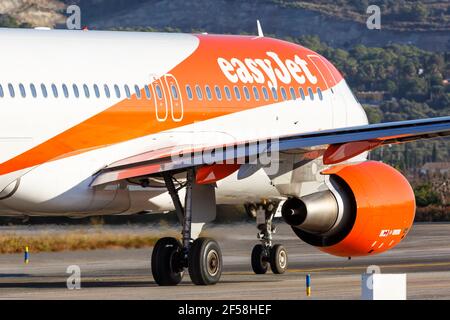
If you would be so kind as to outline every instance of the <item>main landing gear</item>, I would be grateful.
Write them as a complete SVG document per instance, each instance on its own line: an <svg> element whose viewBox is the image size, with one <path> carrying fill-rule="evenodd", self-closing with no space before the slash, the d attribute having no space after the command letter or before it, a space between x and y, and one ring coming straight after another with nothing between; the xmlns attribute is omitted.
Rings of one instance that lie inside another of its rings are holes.
<svg viewBox="0 0 450 320"><path fill-rule="evenodd" d="M276 228L272 223L272 221L276 211L276 207L273 203L269 202L267 203L259 204L256 214L257 227L259 231L257 235L261 243L254 246L251 256L251 262L253 271L257 274L264 274L268 271L269 265L274 274L281 274L286 271L288 264L288 255L286 249L281 245L278 244L272 245L272 234L276 232Z"/></svg>
<svg viewBox="0 0 450 320"><path fill-rule="evenodd" d="M158 240L154 247L152 255L152 270L153 276L157 284L161 286L173 286L180 283L187 267L192 282L197 285L209 285L216 284L220 279L223 267L222 254L219 246L217 242L210 238L198 238L193 241L191 235L192 215L193 185L195 181L195 169L189 169L187 173L186 192L185 205L183 209L178 193L179 189L176 189L171 175L165 175L164 179L168 190L183 228L182 235L182 243L174 238L167 237Z"/></svg>

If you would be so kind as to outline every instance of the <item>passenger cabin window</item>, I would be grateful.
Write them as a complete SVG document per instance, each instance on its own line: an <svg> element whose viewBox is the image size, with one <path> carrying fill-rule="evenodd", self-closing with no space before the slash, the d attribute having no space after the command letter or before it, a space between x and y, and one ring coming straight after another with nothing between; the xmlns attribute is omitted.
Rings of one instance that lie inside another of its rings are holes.
<svg viewBox="0 0 450 320"><path fill-rule="evenodd" d="M25 98L26 96L25 88L23 84L21 82L19 85L19 90L22 97Z"/></svg>
<svg viewBox="0 0 450 320"><path fill-rule="evenodd" d="M211 101L212 99L212 93L210 88L207 84L205 87L205 89L206 95L208 100Z"/></svg>
<svg viewBox="0 0 450 320"><path fill-rule="evenodd" d="M297 97L296 96L295 89L292 87L290 87L289 92L290 90L290 95L292 100L296 100Z"/></svg>
<svg viewBox="0 0 450 320"><path fill-rule="evenodd" d="M66 97L64 98L69 98L69 94L67 86L64 84L62 86L64 96Z"/></svg>
<svg viewBox="0 0 450 320"><path fill-rule="evenodd" d="M127 99L131 99L131 93L128 85L124 85L125 92Z"/></svg>
<svg viewBox="0 0 450 320"><path fill-rule="evenodd" d="M320 100L323 100L323 94L320 88L317 88L317 93Z"/></svg>
<svg viewBox="0 0 450 320"><path fill-rule="evenodd" d="M200 86L196 85L195 90L196 88L196 92L197 98L198 100L202 100L203 98L203 96Z"/></svg>
<svg viewBox="0 0 450 320"><path fill-rule="evenodd" d="M312 102L314 100L314 96L312 88L309 87L308 89L308 93L311 100Z"/></svg>
<svg viewBox="0 0 450 320"><path fill-rule="evenodd" d="M278 95L277 91L273 86L271 89L272 95L274 100L277 101L278 99Z"/></svg>
<svg viewBox="0 0 450 320"><path fill-rule="evenodd" d="M236 99L239 101L241 100L241 96L239 88L236 86L234 86L234 91Z"/></svg>
<svg viewBox="0 0 450 320"><path fill-rule="evenodd" d="M85 95L86 98L90 98L90 92L88 87L85 83L83 86L83 87Z"/></svg>
<svg viewBox="0 0 450 320"><path fill-rule="evenodd" d="M215 86L215 92L217 100L220 101L222 100L222 94L219 86Z"/></svg>
<svg viewBox="0 0 450 320"><path fill-rule="evenodd" d="M55 84L52 84L51 87L53 94L54 97L57 98L58 98L58 90Z"/></svg>
<svg viewBox="0 0 450 320"><path fill-rule="evenodd" d="M226 97L228 101L231 101L232 97L231 96L231 92L229 87L227 86L225 86L224 89Z"/></svg>
<svg viewBox="0 0 450 320"><path fill-rule="evenodd" d="M12 84L8 84L8 88L11 98L14 98L15 97L15 93L14 88Z"/></svg>
<svg viewBox="0 0 450 320"><path fill-rule="evenodd" d="M147 100L150 100L151 98L151 94L150 89L148 85L145 85L144 87Z"/></svg>
<svg viewBox="0 0 450 320"><path fill-rule="evenodd" d="M307 99L305 97L305 94L303 88L299 88L299 91L301 99L303 100Z"/></svg>
<svg viewBox="0 0 450 320"><path fill-rule="evenodd" d="M45 84L41 84L41 88L42 94L44 98L47 98L48 96L47 88L46 88Z"/></svg>
<svg viewBox="0 0 450 320"><path fill-rule="evenodd" d="M104 84L104 88L105 96L108 98L110 98L111 95L109 87L107 84Z"/></svg>
<svg viewBox="0 0 450 320"><path fill-rule="evenodd" d="M281 87L280 89L282 96L283 100L287 100L287 95L286 91L284 87Z"/></svg>
<svg viewBox="0 0 450 320"><path fill-rule="evenodd" d="M262 89L263 95L265 100L267 101L269 100L269 96L268 91L266 87L262 87Z"/></svg>
<svg viewBox="0 0 450 320"><path fill-rule="evenodd" d="M163 95L162 91L161 86L157 84L156 87L156 91L158 99L161 100L163 99Z"/></svg>
<svg viewBox="0 0 450 320"><path fill-rule="evenodd" d="M0 97L3 98L4 97L4 93L2 85L0 85Z"/></svg>
<svg viewBox="0 0 450 320"><path fill-rule="evenodd" d="M247 101L251 100L250 99L250 94L248 88L245 86L243 87L244 95Z"/></svg>
<svg viewBox="0 0 450 320"><path fill-rule="evenodd" d="M139 88L140 87L136 85L134 86L135 90L135 93L137 98L140 99L141 99L141 92Z"/></svg>
<svg viewBox="0 0 450 320"><path fill-rule="evenodd" d="M259 101L260 99L260 97L258 89L255 85L253 88L253 93L256 101Z"/></svg>
<svg viewBox="0 0 450 320"><path fill-rule="evenodd" d="M95 83L93 87L94 89L94 93L97 98L100 98L100 91L97 85Z"/></svg>
<svg viewBox="0 0 450 320"><path fill-rule="evenodd" d="M121 94L120 89L118 85L114 85L114 87L115 93L117 98L120 98L121 96Z"/></svg>
<svg viewBox="0 0 450 320"><path fill-rule="evenodd" d="M30 84L30 90L33 97L35 98L37 97L37 93L36 88L34 84Z"/></svg>
<svg viewBox="0 0 450 320"><path fill-rule="evenodd" d="M174 100L178 100L178 92L175 86L176 85L171 85L171 88L172 96Z"/></svg>
<svg viewBox="0 0 450 320"><path fill-rule="evenodd" d="M188 85L186 85L186 92L189 100L192 100L193 98L193 94L190 86Z"/></svg>
<svg viewBox="0 0 450 320"><path fill-rule="evenodd" d="M72 87L74 95L76 98L80 98L78 97L80 96L78 86L75 84L74 83Z"/></svg>

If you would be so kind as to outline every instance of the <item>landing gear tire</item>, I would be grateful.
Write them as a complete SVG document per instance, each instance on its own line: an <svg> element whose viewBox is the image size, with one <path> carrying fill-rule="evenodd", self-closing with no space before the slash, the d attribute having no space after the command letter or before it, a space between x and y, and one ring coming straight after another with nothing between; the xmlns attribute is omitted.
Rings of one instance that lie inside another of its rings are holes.
<svg viewBox="0 0 450 320"><path fill-rule="evenodd" d="M208 238L197 238L192 244L189 251L188 262L188 266L189 274L193 283L197 285L212 285L217 283L220 279L223 267L222 257L220 248L218 244L215 240Z"/></svg>
<svg viewBox="0 0 450 320"><path fill-rule="evenodd" d="M180 263L182 255L182 247L180 242L174 238L166 237L158 240L153 249L151 263L152 273L156 283L161 286L174 286L180 283L184 274L183 268Z"/></svg>
<svg viewBox="0 0 450 320"><path fill-rule="evenodd" d="M286 249L281 245L277 244L272 247L270 251L270 263L271 269L274 274L282 274L286 271L288 264L288 255Z"/></svg>
<svg viewBox="0 0 450 320"><path fill-rule="evenodd" d="M259 244L258 244L253 247L253 248L251 256L251 262L252 268L255 274L265 274L268 270L269 264L267 260L267 257L265 253L265 249L263 245Z"/></svg>

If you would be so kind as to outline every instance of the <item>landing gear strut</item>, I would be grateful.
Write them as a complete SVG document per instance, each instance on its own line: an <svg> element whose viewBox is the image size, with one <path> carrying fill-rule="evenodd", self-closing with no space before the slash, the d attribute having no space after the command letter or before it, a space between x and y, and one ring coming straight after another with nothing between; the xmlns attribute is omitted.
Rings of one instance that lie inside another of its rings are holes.
<svg viewBox="0 0 450 320"><path fill-rule="evenodd" d="M270 202L259 204L257 211L256 217L258 232L257 236L261 243L254 246L251 257L252 268L255 274L265 274L270 266L273 273L277 274L281 274L286 271L288 264L288 255L286 249L279 244L273 245L272 240L272 235L276 232L276 228L272 223L272 221L276 211L276 206Z"/></svg>
<svg viewBox="0 0 450 320"><path fill-rule="evenodd" d="M192 282L197 285L210 285L215 284L219 281L223 267L222 256L220 248L218 244L215 240L208 238L200 238L193 240L191 235L192 225L192 211L193 185L195 182L195 169L188 169L187 174L185 204L184 209L181 203L178 193L179 189L175 187L172 176L168 174L164 176L165 183L174 204L177 215L182 224L182 240L181 244L176 238L163 238L158 241L153 249L152 258L152 270L153 276L157 284L161 286L165 286L176 285L180 283L187 267Z"/></svg>

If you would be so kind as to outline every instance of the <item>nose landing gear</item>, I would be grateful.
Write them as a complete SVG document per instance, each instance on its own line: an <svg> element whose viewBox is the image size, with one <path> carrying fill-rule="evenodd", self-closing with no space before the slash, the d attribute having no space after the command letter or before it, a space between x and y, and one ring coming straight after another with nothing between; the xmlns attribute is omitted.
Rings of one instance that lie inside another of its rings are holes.
<svg viewBox="0 0 450 320"><path fill-rule="evenodd" d="M271 202L264 204L260 204L256 212L256 221L259 232L257 236L261 243L254 246L251 256L251 263L253 271L257 274L265 274L268 270L269 264L273 274L281 274L285 272L288 266L288 257L287 250L280 244L273 245L272 240L272 235L276 232L276 228L272 223L272 221L276 211L276 206Z"/></svg>

